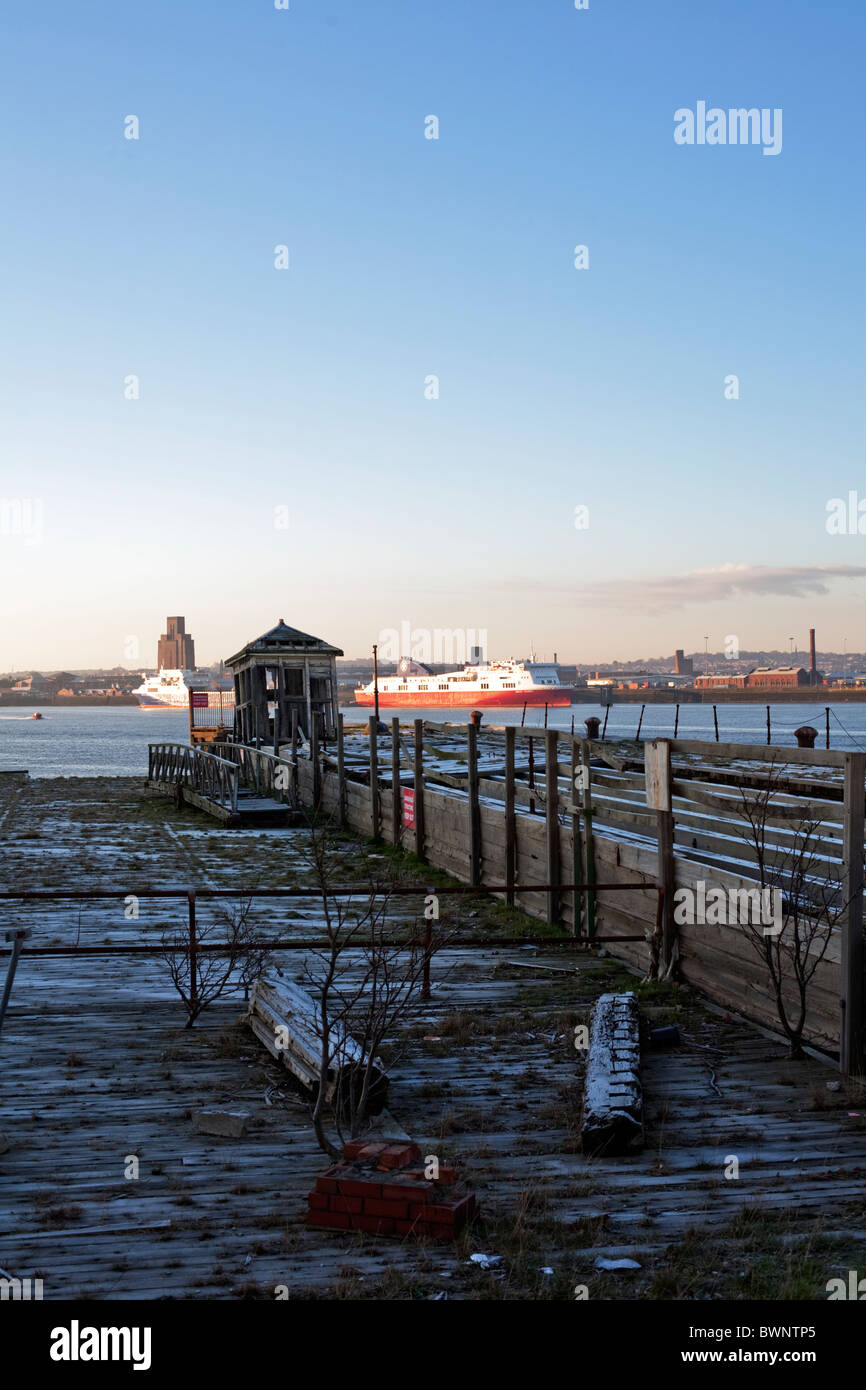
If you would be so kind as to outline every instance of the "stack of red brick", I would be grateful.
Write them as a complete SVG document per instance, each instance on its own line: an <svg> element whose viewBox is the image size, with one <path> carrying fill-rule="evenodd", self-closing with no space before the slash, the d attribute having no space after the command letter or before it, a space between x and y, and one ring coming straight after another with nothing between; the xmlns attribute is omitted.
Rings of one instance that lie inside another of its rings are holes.
<svg viewBox="0 0 866 1390"><path fill-rule="evenodd" d="M343 1160L317 1179L315 1187L309 1194L307 1225L335 1229L362 1230L381 1235L422 1236L451 1241L476 1214L477 1204L475 1195L455 1183L454 1168L439 1167L438 1182L425 1178L423 1165L417 1166L422 1157L420 1149L413 1143L375 1143L352 1141L344 1146Z"/></svg>

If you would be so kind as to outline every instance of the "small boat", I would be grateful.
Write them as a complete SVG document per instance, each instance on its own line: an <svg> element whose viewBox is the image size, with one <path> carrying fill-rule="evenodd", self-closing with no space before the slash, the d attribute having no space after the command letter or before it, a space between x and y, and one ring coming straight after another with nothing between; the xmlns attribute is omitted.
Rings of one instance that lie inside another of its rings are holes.
<svg viewBox="0 0 866 1390"><path fill-rule="evenodd" d="M41 712L35 712L31 717L36 720L40 720L44 717Z"/></svg>

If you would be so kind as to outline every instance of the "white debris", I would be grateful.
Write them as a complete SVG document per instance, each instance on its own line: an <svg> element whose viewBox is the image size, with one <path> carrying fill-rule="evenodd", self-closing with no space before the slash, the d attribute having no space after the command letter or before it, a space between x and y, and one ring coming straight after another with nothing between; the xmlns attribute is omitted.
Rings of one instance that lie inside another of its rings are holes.
<svg viewBox="0 0 866 1390"><path fill-rule="evenodd" d="M624 1270L639 1269L643 1267L636 1261L628 1258L618 1259L611 1259L604 1257L599 1257L596 1262L596 1268L604 1270Z"/></svg>
<svg viewBox="0 0 866 1390"><path fill-rule="evenodd" d="M474 1263L478 1265L483 1269L487 1269L492 1268L502 1262L502 1256L493 1256L482 1253L473 1253L469 1258L466 1263Z"/></svg>

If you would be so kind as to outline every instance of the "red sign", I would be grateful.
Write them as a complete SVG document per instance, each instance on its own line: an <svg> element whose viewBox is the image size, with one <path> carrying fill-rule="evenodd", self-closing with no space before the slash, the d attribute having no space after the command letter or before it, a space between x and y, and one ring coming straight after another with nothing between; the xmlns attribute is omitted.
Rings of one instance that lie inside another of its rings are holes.
<svg viewBox="0 0 866 1390"><path fill-rule="evenodd" d="M207 708L209 697L207 691L193 691L191 694L191 703L193 708Z"/></svg>
<svg viewBox="0 0 866 1390"><path fill-rule="evenodd" d="M415 795L414 790L408 789L403 789L402 795L403 817L403 824L406 829L415 829Z"/></svg>

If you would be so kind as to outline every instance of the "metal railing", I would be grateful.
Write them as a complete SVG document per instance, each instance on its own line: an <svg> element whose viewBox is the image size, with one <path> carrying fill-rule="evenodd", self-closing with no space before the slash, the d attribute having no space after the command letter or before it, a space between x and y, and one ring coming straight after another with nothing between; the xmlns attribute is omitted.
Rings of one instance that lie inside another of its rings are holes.
<svg viewBox="0 0 866 1390"><path fill-rule="evenodd" d="M187 899L187 945L172 942L170 950L180 950L189 956L191 978L191 999L198 995L197 959L201 954L224 954L235 949L232 945L201 942L197 929L196 906L198 898L298 898L323 897L322 888L205 888L131 889L0 890L0 901L114 900L134 898ZM9 951L0 950L0 957L12 954L3 1004L5 1008L19 956L67 956L156 955L165 958L167 945L134 944L130 945L65 946L23 947L23 942L30 932L19 929L6 938L16 937ZM452 937L446 942L448 950L506 946L512 949L522 945L549 946L597 945L606 942L648 942L646 932L638 935L599 936L565 935L561 937L469 937L458 941ZM478 889L468 884L443 888L415 885L358 885L324 889L326 897L389 897L478 895ZM436 942L432 920L425 916L423 935L388 941L388 947L423 952L422 998L430 998L430 963ZM561 884L568 891L598 892L603 889L656 891L657 895L656 935L660 928L664 897L664 886L652 883L610 884ZM244 943L244 950L320 950L324 941L320 940L251 940ZM551 885L515 885L515 892L545 891ZM364 949L364 941L349 944L348 949ZM504 886L493 886L483 891L504 892Z"/></svg>
<svg viewBox="0 0 866 1390"><path fill-rule="evenodd" d="M178 743L159 743L148 746L148 780L171 786L179 784L233 813L237 812L239 769L235 763L217 755L205 752L196 747Z"/></svg>
<svg viewBox="0 0 866 1390"><path fill-rule="evenodd" d="M292 761L265 750L234 743L220 744L221 754L237 769L243 783L258 796L270 798L297 806L297 771Z"/></svg>

